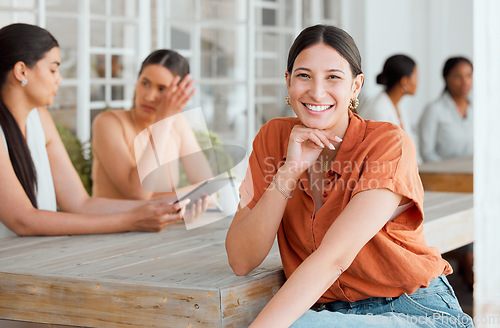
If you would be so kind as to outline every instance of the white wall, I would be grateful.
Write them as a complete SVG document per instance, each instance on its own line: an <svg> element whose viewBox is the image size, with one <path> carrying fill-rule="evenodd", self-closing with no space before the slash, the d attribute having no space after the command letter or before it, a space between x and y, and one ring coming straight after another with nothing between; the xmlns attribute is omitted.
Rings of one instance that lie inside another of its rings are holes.
<svg viewBox="0 0 500 328"><path fill-rule="evenodd" d="M378 93L383 88L375 83L376 75L381 72L385 60L390 56L397 53L403 53L413 58L417 63L419 74L419 83L416 95L412 97L408 96L403 98L401 107L408 111L408 116L412 118L412 123L416 124L425 105L430 101L438 97L444 87L441 73L444 62L448 57L460 55L473 59L472 22L472 0L357 0L345 1L341 4L345 7L342 22L343 27L352 35L360 49L363 60L363 70L365 74L365 83L362 93L362 97L371 97Z"/></svg>
<svg viewBox="0 0 500 328"><path fill-rule="evenodd" d="M476 90L474 94L475 107L474 174L474 207L475 225L474 262L475 279L474 298L474 313L477 328L488 327L500 327L500 263L499 259L500 245L500 222L499 218L500 206L500 172L497 167L500 160L500 148L497 141L500 137L500 130L497 125L500 120L500 113L497 94L500 87L500 81L496 73L500 72L500 40L498 36L500 29L500 21L497 16L500 11L500 0L474 0L474 53L477 61L474 73L476 86Z"/></svg>

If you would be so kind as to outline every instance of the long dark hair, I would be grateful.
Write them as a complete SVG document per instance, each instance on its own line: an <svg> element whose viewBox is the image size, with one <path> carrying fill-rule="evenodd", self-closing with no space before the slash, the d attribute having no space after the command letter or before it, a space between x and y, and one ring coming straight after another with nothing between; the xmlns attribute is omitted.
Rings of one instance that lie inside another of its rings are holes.
<svg viewBox="0 0 500 328"><path fill-rule="evenodd" d="M415 61L406 55L399 54L389 57L384 64L383 71L377 76L376 80L377 84L385 85L385 90L388 91L392 89L403 77L410 77L414 71L416 65Z"/></svg>
<svg viewBox="0 0 500 328"><path fill-rule="evenodd" d="M5 85L8 74L13 68L17 62L22 61L28 67L33 67L49 51L53 48L58 46L56 39L47 31L37 26L17 23L9 25L0 29L0 89ZM12 114L0 96L0 125L4 133L9 153L10 160L17 177L33 206L37 208L36 190L37 186L36 177L36 170L28 147L25 139L19 127Z"/></svg>
<svg viewBox="0 0 500 328"><path fill-rule="evenodd" d="M453 69L459 64L463 62L464 62L470 65L473 70L473 65L471 61L468 59L464 57L452 57L448 59L447 59L444 65L442 75L445 81L445 88L443 92L449 92L449 90L448 86L446 82L446 79Z"/></svg>

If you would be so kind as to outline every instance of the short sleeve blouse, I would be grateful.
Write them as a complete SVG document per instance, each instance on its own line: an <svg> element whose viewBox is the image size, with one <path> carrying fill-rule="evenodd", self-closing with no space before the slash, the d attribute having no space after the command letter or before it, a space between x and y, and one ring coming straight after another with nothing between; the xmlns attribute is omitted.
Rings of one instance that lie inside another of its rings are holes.
<svg viewBox="0 0 500 328"><path fill-rule="evenodd" d="M440 255L437 249L427 246L423 234L423 188L418 173L415 148L411 139L399 126L385 122L365 121L356 114L350 113L350 123L332 166L325 174L323 189L323 205L315 214L315 206L306 172L301 176L293 198L288 201L277 236L284 270L287 278L313 252L317 249L328 229L353 197L358 193L366 190L383 188L411 199L414 205L388 222L360 251L351 265L323 295L318 302L328 302L337 300L354 301L372 297L397 297L404 293L410 293L423 286L427 286L431 280L443 273L451 273L451 267ZM278 118L266 123L255 138L246 176L240 188L241 203L253 208L272 181L273 176L286 159L286 151L291 129L301 122L296 118Z"/></svg>

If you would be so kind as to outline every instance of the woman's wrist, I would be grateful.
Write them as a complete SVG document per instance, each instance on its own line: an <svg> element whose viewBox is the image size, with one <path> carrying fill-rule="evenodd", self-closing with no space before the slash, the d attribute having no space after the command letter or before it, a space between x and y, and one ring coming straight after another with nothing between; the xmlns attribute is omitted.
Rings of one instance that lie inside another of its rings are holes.
<svg viewBox="0 0 500 328"><path fill-rule="evenodd" d="M289 170L285 167L281 167L276 173L273 177L273 183L276 189L287 199L293 198L292 197L295 189L300 175L292 170Z"/></svg>
<svg viewBox="0 0 500 328"><path fill-rule="evenodd" d="M300 177L302 175L303 171L298 170L295 166L287 163L284 164L284 165L280 167L276 173L280 178L281 179L292 180L297 181Z"/></svg>

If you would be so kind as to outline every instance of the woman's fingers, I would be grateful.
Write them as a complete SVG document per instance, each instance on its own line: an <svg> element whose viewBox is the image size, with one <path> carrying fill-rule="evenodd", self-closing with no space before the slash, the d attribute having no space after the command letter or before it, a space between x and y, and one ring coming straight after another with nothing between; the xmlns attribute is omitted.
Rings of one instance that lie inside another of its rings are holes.
<svg viewBox="0 0 500 328"><path fill-rule="evenodd" d="M313 142L316 146L320 148L324 148L325 146L325 145L321 139L320 135L316 133L314 132L316 131L310 131L307 133L307 137L309 141Z"/></svg>
<svg viewBox="0 0 500 328"><path fill-rule="evenodd" d="M184 105L191 99L194 94L196 89L194 87L194 80L190 80L190 75L188 74L181 82L179 86L178 91L180 93L179 97L179 101Z"/></svg>
<svg viewBox="0 0 500 328"><path fill-rule="evenodd" d="M332 150L335 150L336 148L333 143L339 143L343 140L331 132L322 130L315 130L315 135L322 141L325 146Z"/></svg>
<svg viewBox="0 0 500 328"><path fill-rule="evenodd" d="M190 95L194 93L193 87L194 85L194 80L191 79L191 75L187 74L182 80L180 80L180 76L176 76L171 85L169 88L171 94L173 94L177 95L181 99L185 98L190 97Z"/></svg>
<svg viewBox="0 0 500 328"><path fill-rule="evenodd" d="M204 197L203 202L202 212L205 213L208 208L210 204L210 200L211 200L209 196L205 196L207 197Z"/></svg>
<svg viewBox="0 0 500 328"><path fill-rule="evenodd" d="M334 143L339 143L343 140L331 132L324 130L312 129L302 126L296 126L292 131L292 135L295 131L297 137L293 139L300 142L306 142L304 141L309 140L317 146L321 148L327 147L333 150L335 149Z"/></svg>
<svg viewBox="0 0 500 328"><path fill-rule="evenodd" d="M191 79L191 74L188 74L178 83L178 87L181 89L188 89L193 86L194 80ZM178 77L180 78L179 75Z"/></svg>
<svg viewBox="0 0 500 328"><path fill-rule="evenodd" d="M186 199L179 202L169 203L165 202L163 203L156 203L157 206L157 210L161 212L157 213L162 215L167 214L172 214L180 212L184 208L190 203L190 199Z"/></svg>
<svg viewBox="0 0 500 328"><path fill-rule="evenodd" d="M333 133L329 131L323 130L317 130L319 131L323 134L332 142L337 143L341 143L342 141L342 139Z"/></svg>
<svg viewBox="0 0 500 328"><path fill-rule="evenodd" d="M175 77L165 91L163 95L163 104L164 110L159 114L158 120L163 119L164 117L172 115L181 111L189 100L192 98L196 90L194 86L195 81L191 79L191 75L187 74L181 81L181 76L175 76Z"/></svg>
<svg viewBox="0 0 500 328"><path fill-rule="evenodd" d="M168 90L171 94L172 93L178 88L179 81L180 83L181 77L177 75L176 75L170 84L168 88Z"/></svg>

